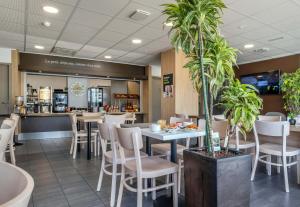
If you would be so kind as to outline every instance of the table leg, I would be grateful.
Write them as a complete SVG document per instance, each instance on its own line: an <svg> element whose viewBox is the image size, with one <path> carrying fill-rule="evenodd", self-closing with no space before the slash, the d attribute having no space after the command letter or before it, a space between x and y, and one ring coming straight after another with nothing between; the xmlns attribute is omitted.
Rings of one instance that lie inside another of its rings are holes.
<svg viewBox="0 0 300 207"><path fill-rule="evenodd" d="M91 122L88 122L87 125L87 160L91 160Z"/></svg>
<svg viewBox="0 0 300 207"><path fill-rule="evenodd" d="M151 149L150 138L146 136L146 152L150 157L151 155Z"/></svg>
<svg viewBox="0 0 300 207"><path fill-rule="evenodd" d="M80 121L77 121L77 125L76 123L77 127L77 131L80 131ZM79 142L77 145L77 152L80 152L81 149L80 144Z"/></svg>
<svg viewBox="0 0 300 207"><path fill-rule="evenodd" d="M172 140L171 143L171 162L177 163L177 140Z"/></svg>

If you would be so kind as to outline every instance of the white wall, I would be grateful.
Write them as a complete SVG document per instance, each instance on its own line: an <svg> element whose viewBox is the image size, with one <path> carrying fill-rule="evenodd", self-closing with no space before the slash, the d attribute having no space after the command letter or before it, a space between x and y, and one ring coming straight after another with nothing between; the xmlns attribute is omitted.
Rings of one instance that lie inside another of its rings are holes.
<svg viewBox="0 0 300 207"><path fill-rule="evenodd" d="M0 48L0 63L5 63L10 64L11 62L11 49L7 48Z"/></svg>
<svg viewBox="0 0 300 207"><path fill-rule="evenodd" d="M26 83L32 85L32 86L34 89L38 89L42 86L51 86L53 90L56 89L65 89L66 86L67 88L67 81L66 77L60 76L56 76L38 75L33 75L27 74L26 79Z"/></svg>

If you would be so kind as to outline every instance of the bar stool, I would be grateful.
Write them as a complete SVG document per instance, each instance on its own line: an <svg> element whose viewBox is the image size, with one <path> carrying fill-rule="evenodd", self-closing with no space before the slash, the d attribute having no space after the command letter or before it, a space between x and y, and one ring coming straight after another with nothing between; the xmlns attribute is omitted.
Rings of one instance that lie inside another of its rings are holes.
<svg viewBox="0 0 300 207"><path fill-rule="evenodd" d="M128 190L133 192L137 192L137 207L142 207L143 202L142 201L143 197L142 194L148 192L153 192L153 194L156 190L163 189L169 187L173 187L173 207L178 207L177 181L178 165L167 160L157 157L151 156L142 158L140 151L143 147L143 141L141 132L141 128L117 128L118 135L120 146L120 152L122 161L122 165L121 180L118 197L117 206L118 207L122 206L121 205L124 186ZM162 176L166 176L171 174L172 178L172 182L158 186L156 186L155 179ZM126 159L125 151L129 151L135 154L135 160L130 160ZM152 188L143 188L142 181L147 182L147 178L152 180ZM131 186L126 182L133 178L137 178L137 189Z"/></svg>
<svg viewBox="0 0 300 207"><path fill-rule="evenodd" d="M5 153L8 145L13 135L15 122L13 119L5 119L2 123L0 130L0 161L6 161L5 157Z"/></svg>

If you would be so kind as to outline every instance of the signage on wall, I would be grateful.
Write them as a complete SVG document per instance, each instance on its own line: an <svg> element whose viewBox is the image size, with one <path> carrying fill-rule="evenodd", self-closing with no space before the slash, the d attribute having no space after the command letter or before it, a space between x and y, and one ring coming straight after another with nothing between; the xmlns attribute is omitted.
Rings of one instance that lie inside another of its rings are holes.
<svg viewBox="0 0 300 207"><path fill-rule="evenodd" d="M163 75L163 97L173 97L174 93L173 77L173 74L165 74L167 75Z"/></svg>
<svg viewBox="0 0 300 207"><path fill-rule="evenodd" d="M74 61L60 60L53 60L45 59L45 64L52 65L58 65L67 66L78 67L95 68L101 68L101 65L100 64L84 63Z"/></svg>
<svg viewBox="0 0 300 207"><path fill-rule="evenodd" d="M83 96L86 92L86 87L83 83L77 82L76 82L72 84L70 90L71 88L71 92L76 96Z"/></svg>

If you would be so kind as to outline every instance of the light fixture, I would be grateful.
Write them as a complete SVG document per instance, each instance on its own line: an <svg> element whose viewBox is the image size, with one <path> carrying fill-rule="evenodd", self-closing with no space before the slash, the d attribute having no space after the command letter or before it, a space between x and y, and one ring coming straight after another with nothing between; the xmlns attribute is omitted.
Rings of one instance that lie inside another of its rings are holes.
<svg viewBox="0 0 300 207"><path fill-rule="evenodd" d="M112 57L113 56L107 55L103 57L106 59L111 59Z"/></svg>
<svg viewBox="0 0 300 207"><path fill-rule="evenodd" d="M44 11L52 14L57 14L59 10L57 8L50 6L44 6L43 9Z"/></svg>
<svg viewBox="0 0 300 207"><path fill-rule="evenodd" d="M35 45L34 48L40 50L46 49L45 48L45 47L41 45Z"/></svg>
<svg viewBox="0 0 300 207"><path fill-rule="evenodd" d="M172 27L173 25L173 23L171 22L165 22L164 25L168 27Z"/></svg>
<svg viewBox="0 0 300 207"><path fill-rule="evenodd" d="M132 39L132 43L135 44L141 44L142 42L142 40L140 39Z"/></svg>
<svg viewBox="0 0 300 207"><path fill-rule="evenodd" d="M254 47L254 44L245 44L244 47L246 49L250 49Z"/></svg>
<svg viewBox="0 0 300 207"><path fill-rule="evenodd" d="M42 25L46 27L50 27L51 25L52 24L48 21L44 21L43 23L42 21Z"/></svg>

